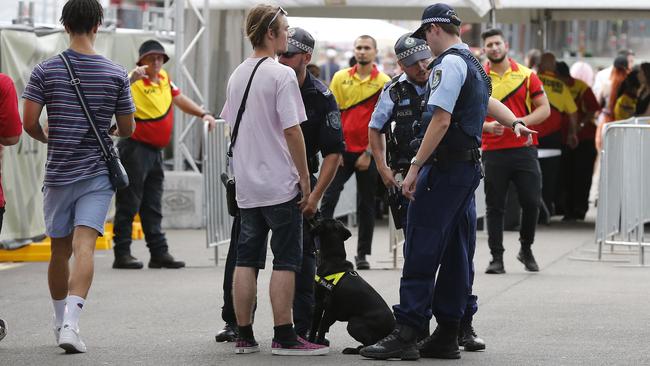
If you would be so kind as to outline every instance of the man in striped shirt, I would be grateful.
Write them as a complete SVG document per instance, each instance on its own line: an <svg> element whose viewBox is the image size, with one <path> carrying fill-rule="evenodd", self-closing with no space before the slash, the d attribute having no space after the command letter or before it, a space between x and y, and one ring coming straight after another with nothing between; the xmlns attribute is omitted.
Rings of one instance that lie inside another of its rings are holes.
<svg viewBox="0 0 650 366"><path fill-rule="evenodd" d="M103 234L104 223L114 191L108 176L108 169L100 151L99 145L79 102L63 59L57 55L38 64L34 69L22 97L25 99L23 113L24 129L31 137L48 145L45 180L43 192L46 234L51 237L51 257L48 272L48 282L54 309L54 334L58 345L69 353L86 353L86 346L79 336L78 320L93 278L93 254L97 237ZM94 43L98 29L103 19L103 9L97 0L69 0L64 6L60 20L70 37L70 47L65 52L74 70L98 130L107 145L113 146L108 132L113 115L117 121L116 136L129 137L134 131L134 110L126 70L94 51ZM47 107L47 125L43 128L39 122L43 106ZM68 262L73 253L76 258L71 270Z"/></svg>

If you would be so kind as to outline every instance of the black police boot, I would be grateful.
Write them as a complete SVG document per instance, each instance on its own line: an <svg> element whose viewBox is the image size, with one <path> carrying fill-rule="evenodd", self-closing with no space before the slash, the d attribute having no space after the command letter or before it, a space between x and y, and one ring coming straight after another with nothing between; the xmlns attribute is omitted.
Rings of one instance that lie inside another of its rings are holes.
<svg viewBox="0 0 650 366"><path fill-rule="evenodd" d="M524 264L526 271L533 272L538 272L539 268L533 255L531 248L528 246L522 246L517 257L518 260Z"/></svg>
<svg viewBox="0 0 650 366"><path fill-rule="evenodd" d="M361 349L360 353L363 357L383 360L391 358L399 358L402 360L416 360L420 358L416 345L416 340L418 333L417 329L399 323L397 326L390 334L373 345L368 346Z"/></svg>
<svg viewBox="0 0 650 366"><path fill-rule="evenodd" d="M464 319L461 321L458 336L458 340L459 346L463 346L465 351L481 351L485 350L486 346L484 340L478 337L475 332L472 325L472 318L468 319Z"/></svg>
<svg viewBox="0 0 650 366"><path fill-rule="evenodd" d="M113 263L112 268L117 269L139 269L143 268L143 263L128 253L127 255L116 255Z"/></svg>
<svg viewBox="0 0 650 366"><path fill-rule="evenodd" d="M417 345L421 357L426 358L453 359L457 359L461 358L458 343L459 321L452 321L450 322L439 322L438 325L432 334Z"/></svg>
<svg viewBox="0 0 650 366"><path fill-rule="evenodd" d="M493 256L493 258L490 262L485 272L485 273L490 274L504 274L505 270L502 256Z"/></svg>
<svg viewBox="0 0 650 366"><path fill-rule="evenodd" d="M173 256L172 257L169 253L165 253L161 255L151 256L148 266L150 268L171 268L176 269L185 267L185 262L181 261L176 261Z"/></svg>
<svg viewBox="0 0 650 366"><path fill-rule="evenodd" d="M226 323L223 329L218 332L215 336L215 341L219 343L224 342L233 342L237 339L238 335L238 328L236 324L232 324Z"/></svg>

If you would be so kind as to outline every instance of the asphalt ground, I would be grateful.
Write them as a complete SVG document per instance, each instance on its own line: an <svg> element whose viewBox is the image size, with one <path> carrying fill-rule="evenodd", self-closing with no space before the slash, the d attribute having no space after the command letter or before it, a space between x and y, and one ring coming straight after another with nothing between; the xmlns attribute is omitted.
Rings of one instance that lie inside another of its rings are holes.
<svg viewBox="0 0 650 366"><path fill-rule="evenodd" d="M0 344L0 365L270 365L355 365L390 364L394 361L379 362L341 354L343 348L356 345L341 323L334 324L328 336L332 345L329 355L316 357L287 357L271 355L272 321L268 296L269 270L260 272L258 295L259 303L254 330L262 349L261 354L235 355L232 344L215 344L214 335L223 325L220 315L225 248L220 251L220 265L215 267L215 249L206 249L203 231L176 230L167 232L172 254L188 263L187 268L179 270L147 270L148 253L143 241L134 242L133 254L145 262L144 270L115 270L111 268L113 256L111 251L97 251L94 282L80 321L81 334L88 347L87 354L66 355L56 346L52 330L52 308L46 281L47 263L0 264L0 316L9 324L9 334ZM528 273L516 259L518 249L517 234L509 231L505 236L505 262L507 273L503 275L483 274L490 257L485 233L479 233L475 262L477 271L474 288L481 305L474 322L476 332L488 343L486 352L462 352L462 359L454 361L420 359L420 363L448 365L650 365L650 268L628 268L609 262L578 261L572 257L595 258L593 239L593 217L582 224L553 221L552 226L540 226L533 249L541 268L540 273ZM385 222L379 222L370 260L373 269L360 273L391 305L398 302L400 270L392 268L392 255L388 250L388 233ZM606 255L604 259L623 259L638 263L637 250L624 248ZM346 243L349 259L353 258L357 239L355 235Z"/></svg>

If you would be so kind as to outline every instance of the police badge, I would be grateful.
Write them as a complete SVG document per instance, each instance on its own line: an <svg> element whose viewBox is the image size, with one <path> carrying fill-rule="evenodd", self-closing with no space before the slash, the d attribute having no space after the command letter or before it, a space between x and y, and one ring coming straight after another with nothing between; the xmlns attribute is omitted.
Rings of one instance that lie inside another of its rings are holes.
<svg viewBox="0 0 650 366"><path fill-rule="evenodd" d="M327 125L331 128L335 130L339 130L341 127L341 116L339 111L332 111L327 114Z"/></svg>
<svg viewBox="0 0 650 366"><path fill-rule="evenodd" d="M435 90L439 85L441 81L442 69L438 69L436 70L435 70L433 78L431 82L431 90Z"/></svg>

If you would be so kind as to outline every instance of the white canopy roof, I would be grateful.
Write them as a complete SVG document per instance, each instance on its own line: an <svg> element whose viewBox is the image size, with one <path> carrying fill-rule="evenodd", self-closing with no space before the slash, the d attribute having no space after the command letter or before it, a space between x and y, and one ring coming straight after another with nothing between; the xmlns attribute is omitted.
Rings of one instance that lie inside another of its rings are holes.
<svg viewBox="0 0 650 366"><path fill-rule="evenodd" d="M539 19L544 13L552 19L557 20L588 19L642 19L650 16L650 0L629 0L616 2L611 0L506 0L494 0L498 22L524 23L534 18ZM436 1L429 0L274 0L270 0L286 9L290 16L309 17L384 19L420 19L423 9ZM487 15L491 7L491 0L440 0L454 7L464 22L480 22L489 20ZM260 0L207 0L213 9L247 9L262 1ZM198 5L203 5L205 0L191 0Z"/></svg>

